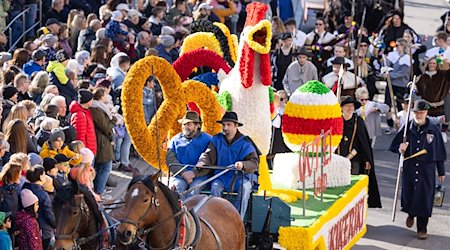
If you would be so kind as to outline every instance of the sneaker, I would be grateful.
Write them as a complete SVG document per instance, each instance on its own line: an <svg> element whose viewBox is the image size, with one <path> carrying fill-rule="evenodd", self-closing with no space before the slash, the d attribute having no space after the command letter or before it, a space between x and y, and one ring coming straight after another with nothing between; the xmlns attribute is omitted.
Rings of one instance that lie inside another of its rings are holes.
<svg viewBox="0 0 450 250"><path fill-rule="evenodd" d="M406 225L409 229L410 228L414 225L414 217L410 216L408 216L406 220Z"/></svg>
<svg viewBox="0 0 450 250"><path fill-rule="evenodd" d="M129 168L131 167L128 165L120 164L118 168L119 171L126 172L133 172L133 168Z"/></svg>
<svg viewBox="0 0 450 250"><path fill-rule="evenodd" d="M383 133L386 135L388 135L396 133L396 129L392 127L390 127Z"/></svg>
<svg viewBox="0 0 450 250"><path fill-rule="evenodd" d="M423 240L427 239L427 233L423 231L419 231L421 232L418 232L418 239Z"/></svg>
<svg viewBox="0 0 450 250"><path fill-rule="evenodd" d="M100 196L102 201L113 201L113 197L109 194L105 193Z"/></svg>
<svg viewBox="0 0 450 250"><path fill-rule="evenodd" d="M447 136L447 132L441 132L444 144L445 143L446 144L448 140L446 139L448 139Z"/></svg>

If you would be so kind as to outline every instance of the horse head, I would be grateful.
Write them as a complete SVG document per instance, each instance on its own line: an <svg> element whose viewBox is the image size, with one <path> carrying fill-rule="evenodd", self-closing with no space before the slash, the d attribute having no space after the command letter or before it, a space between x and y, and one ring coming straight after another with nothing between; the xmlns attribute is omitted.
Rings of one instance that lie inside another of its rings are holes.
<svg viewBox="0 0 450 250"><path fill-rule="evenodd" d="M145 233L145 229L156 222L161 215L161 210L166 210L165 205L161 206L160 201L166 201L163 192L159 189L160 186L158 180L160 173L150 176L140 176L134 177L129 186L126 194L125 195L125 206L121 212L121 223L117 228L117 235L121 244L126 245L130 244L139 236Z"/></svg>
<svg viewBox="0 0 450 250"><path fill-rule="evenodd" d="M98 217L101 216L96 206L95 199L87 188L79 184L75 181L71 180L71 184L60 188L56 190L56 195L53 201L53 206L56 218L56 231L55 238L56 240L54 249L59 250L77 249L85 247L91 249L96 247L97 241L87 242L85 246L82 247L78 240L79 238L96 232Z"/></svg>

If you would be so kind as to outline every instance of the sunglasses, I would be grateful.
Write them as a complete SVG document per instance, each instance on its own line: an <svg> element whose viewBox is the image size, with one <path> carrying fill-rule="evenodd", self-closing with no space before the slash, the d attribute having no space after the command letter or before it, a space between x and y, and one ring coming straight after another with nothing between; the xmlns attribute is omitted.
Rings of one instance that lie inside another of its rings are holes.
<svg viewBox="0 0 450 250"><path fill-rule="evenodd" d="M368 47L368 45L366 44L362 44L359 46L364 47Z"/></svg>
<svg viewBox="0 0 450 250"><path fill-rule="evenodd" d="M324 24L322 23L315 23L316 26L322 26Z"/></svg>
<svg viewBox="0 0 450 250"><path fill-rule="evenodd" d="M363 56L358 56L357 58L361 59L365 58Z"/></svg>
<svg viewBox="0 0 450 250"><path fill-rule="evenodd" d="M368 101L370 99L366 98L368 99L358 99L361 101Z"/></svg>

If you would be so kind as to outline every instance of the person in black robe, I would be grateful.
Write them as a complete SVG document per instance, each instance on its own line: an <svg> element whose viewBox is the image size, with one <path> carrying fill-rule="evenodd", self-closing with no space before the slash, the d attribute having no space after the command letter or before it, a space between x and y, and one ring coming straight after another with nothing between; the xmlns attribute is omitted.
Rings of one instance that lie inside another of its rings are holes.
<svg viewBox="0 0 450 250"><path fill-rule="evenodd" d="M283 33L280 38L282 46L274 51L271 58L272 64L273 80L274 84L273 86L277 91L284 89L283 83L283 79L287 69L291 63L295 60L294 49L292 45L293 43L292 33Z"/></svg>
<svg viewBox="0 0 450 250"><path fill-rule="evenodd" d="M419 100L414 103L412 111L414 111L414 119L400 130L393 140L390 146L390 151L403 154L405 158L402 171L402 184L401 203L402 211L408 214L406 222L407 227L412 227L414 223L414 218L417 217L417 226L418 238L422 240L427 239L427 226L429 217L431 217L435 192L436 168L441 184L445 178L445 172L446 150L438 127L431 122L427 117L430 106L425 100ZM408 159L411 156L424 149L428 151L425 154ZM406 134L407 140L403 144L403 136L405 127L408 129Z"/></svg>
<svg viewBox="0 0 450 250"><path fill-rule="evenodd" d="M343 96L341 99L341 105L344 122L343 136L339 145L336 151L337 154L349 158L351 162L351 174L356 175L365 174L369 176L368 203L369 208L382 208L380 197L377 181L376 179L374 162L370 139L363 120L354 111L360 107L360 103L349 96Z"/></svg>

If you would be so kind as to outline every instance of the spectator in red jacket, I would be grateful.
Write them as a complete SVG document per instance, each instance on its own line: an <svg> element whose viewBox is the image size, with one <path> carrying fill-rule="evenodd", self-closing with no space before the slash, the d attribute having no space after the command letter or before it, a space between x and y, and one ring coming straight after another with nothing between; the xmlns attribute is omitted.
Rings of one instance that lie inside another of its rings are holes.
<svg viewBox="0 0 450 250"><path fill-rule="evenodd" d="M96 137L94 124L93 120L92 115L89 109L92 105L94 96L89 90L83 89L78 90L78 102L73 101L69 106L69 110L72 114L70 124L75 128L77 135L76 139L82 141L86 147L90 149L95 155L97 146L96 143Z"/></svg>
<svg viewBox="0 0 450 250"><path fill-rule="evenodd" d="M27 189L23 189L20 194L22 204L24 208L16 213L15 217L15 221L17 226L17 230L20 231L19 238L19 245L21 250L43 250L41 235L39 229L39 225L37 221L37 212L39 208L39 200L37 196L33 194L31 190Z"/></svg>

